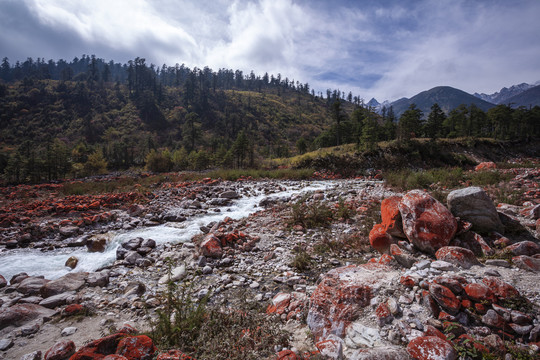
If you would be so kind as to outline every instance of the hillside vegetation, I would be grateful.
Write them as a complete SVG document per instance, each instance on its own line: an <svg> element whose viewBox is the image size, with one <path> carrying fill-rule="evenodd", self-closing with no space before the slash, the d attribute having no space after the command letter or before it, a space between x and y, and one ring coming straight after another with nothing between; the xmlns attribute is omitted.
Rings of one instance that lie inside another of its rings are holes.
<svg viewBox="0 0 540 360"><path fill-rule="evenodd" d="M428 114L413 103L398 118L391 107L378 115L358 97L335 90L317 94L306 84L273 75L244 75L241 71L188 68L183 65L155 67L138 58L123 65L88 56L68 62L62 61L29 60L11 66L5 58L0 67L0 170L3 182L12 183L49 181L69 177L78 177L134 168L160 172L217 168L260 168L268 165L267 159L290 157L323 148L347 144L357 152L371 154L358 168L385 167L384 160L391 164L417 166L415 153L439 155L440 151L430 143L428 150L403 145L413 138L490 138L531 142L540 135L540 107L514 109L506 105L498 105L486 111L474 104L461 104L447 113L435 102ZM395 160L378 154L387 152L380 142L393 144L395 139L400 144L397 150L409 155L404 159ZM324 164L340 159L327 157L322 164L306 161L298 166L309 168L344 168L337 164ZM453 164L450 158L442 158L441 163Z"/></svg>

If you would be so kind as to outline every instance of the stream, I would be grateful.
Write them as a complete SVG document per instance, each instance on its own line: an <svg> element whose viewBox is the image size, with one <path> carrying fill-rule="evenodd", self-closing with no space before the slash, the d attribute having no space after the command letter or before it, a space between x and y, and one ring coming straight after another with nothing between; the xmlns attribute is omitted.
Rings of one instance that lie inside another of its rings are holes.
<svg viewBox="0 0 540 360"><path fill-rule="evenodd" d="M47 279L56 279L71 271L82 272L93 272L105 266L111 265L116 259L116 251L122 242L137 237L154 239L158 245L168 243L189 242L194 235L201 233L200 227L211 222L218 222L227 217L234 219L241 219L262 209L259 204L264 198L284 198L311 191L328 189L337 185L336 181L316 181L314 182L288 182L280 184L287 190L268 195L264 193L253 184L246 184L246 186L253 186L253 196L245 196L233 201L232 205L220 207L220 211L192 217L181 223L168 223L151 227L144 227L126 231L116 231L111 233L111 240L103 253L89 253L84 246L78 249L66 248L44 252L38 249L16 249L0 254L0 273L9 281L13 275L24 272L32 276L42 275ZM76 269L72 270L64 265L66 261L70 256L76 256L79 260Z"/></svg>

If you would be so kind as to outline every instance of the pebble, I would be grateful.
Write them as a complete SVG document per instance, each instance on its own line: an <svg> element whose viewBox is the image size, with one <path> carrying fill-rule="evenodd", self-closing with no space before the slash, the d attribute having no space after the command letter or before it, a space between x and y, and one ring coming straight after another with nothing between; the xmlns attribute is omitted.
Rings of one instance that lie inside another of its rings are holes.
<svg viewBox="0 0 540 360"><path fill-rule="evenodd" d="M13 340L8 338L3 338L5 339L0 340L0 351L4 351L8 349L14 345L14 344Z"/></svg>

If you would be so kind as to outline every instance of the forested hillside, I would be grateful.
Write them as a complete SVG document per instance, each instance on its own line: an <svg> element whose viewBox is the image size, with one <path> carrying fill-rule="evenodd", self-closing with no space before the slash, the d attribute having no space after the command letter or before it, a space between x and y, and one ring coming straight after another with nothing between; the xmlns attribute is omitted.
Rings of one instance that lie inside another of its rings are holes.
<svg viewBox="0 0 540 360"><path fill-rule="evenodd" d="M310 86L281 76L245 74L238 70L188 68L182 65L155 67L138 58L125 64L107 62L94 56L84 56L71 62L37 59L11 65L5 57L0 68L0 173L5 183L49 181L70 176L78 177L135 167L156 171L201 170L211 167L258 167L262 159L300 154L309 150L349 143L356 143L359 150L371 150L381 141L394 140L405 141L414 137L492 137L498 139L522 139L538 137L540 133L540 107L515 109L505 105L498 105L485 112L474 104L458 106L447 114L435 103L426 115L414 103L397 119L391 106L378 115L358 97L335 90L327 90L325 95L311 90Z"/></svg>

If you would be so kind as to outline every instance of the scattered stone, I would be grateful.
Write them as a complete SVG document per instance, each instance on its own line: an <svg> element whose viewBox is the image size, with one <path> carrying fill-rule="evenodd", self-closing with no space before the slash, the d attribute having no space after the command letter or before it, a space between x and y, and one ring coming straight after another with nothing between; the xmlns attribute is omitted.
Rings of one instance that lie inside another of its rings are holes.
<svg viewBox="0 0 540 360"><path fill-rule="evenodd" d="M173 269L172 270L170 274L167 274L161 277L158 282L161 284L165 284L169 282L169 281L176 282L182 279L186 276L186 268L185 264L181 264L181 265Z"/></svg>
<svg viewBox="0 0 540 360"><path fill-rule="evenodd" d="M4 351L12 347L14 343L12 339L8 338L5 338L0 340L0 351Z"/></svg>
<svg viewBox="0 0 540 360"><path fill-rule="evenodd" d="M472 251L461 247L453 246L445 246L436 251L435 256L438 260L442 260L461 267L465 269L469 269L474 265L480 265L480 263Z"/></svg>
<svg viewBox="0 0 540 360"><path fill-rule="evenodd" d="M21 360L41 360L42 358L42 352L40 351L34 351L34 352L23 355L20 359Z"/></svg>

